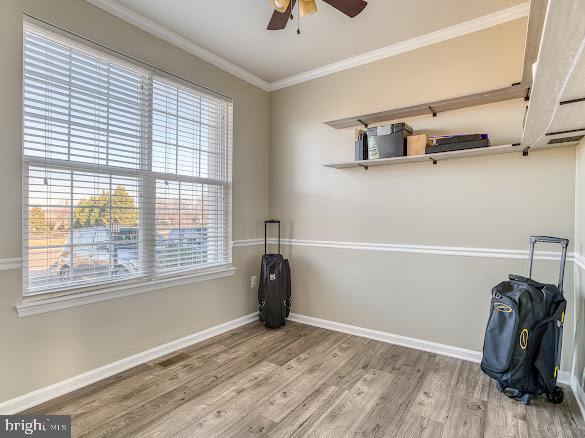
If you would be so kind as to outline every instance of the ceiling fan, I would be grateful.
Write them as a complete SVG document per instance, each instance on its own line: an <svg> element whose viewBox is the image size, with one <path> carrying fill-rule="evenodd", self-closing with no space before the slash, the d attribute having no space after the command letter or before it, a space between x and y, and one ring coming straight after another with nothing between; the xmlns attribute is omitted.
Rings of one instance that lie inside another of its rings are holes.
<svg viewBox="0 0 585 438"><path fill-rule="evenodd" d="M298 0L269 0L270 5L275 9L267 28L269 30L281 30L285 28L289 20L293 19L292 11ZM322 0L351 18L353 18L363 11L367 5L367 1L363 0ZM300 18L317 12L316 0L299 0L298 13ZM298 28L296 33L301 34Z"/></svg>

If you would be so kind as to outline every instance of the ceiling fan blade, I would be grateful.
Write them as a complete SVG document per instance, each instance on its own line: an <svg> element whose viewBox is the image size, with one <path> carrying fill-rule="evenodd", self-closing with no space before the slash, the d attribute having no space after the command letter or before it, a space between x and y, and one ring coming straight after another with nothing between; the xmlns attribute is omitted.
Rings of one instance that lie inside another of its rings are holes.
<svg viewBox="0 0 585 438"><path fill-rule="evenodd" d="M290 19L291 12L294 7L296 3L296 0L291 0L287 9L283 14L275 10L273 14L267 28L269 30L280 30L285 29L287 24Z"/></svg>
<svg viewBox="0 0 585 438"><path fill-rule="evenodd" d="M353 18L363 11L367 5L367 1L363 0L322 0L351 18Z"/></svg>

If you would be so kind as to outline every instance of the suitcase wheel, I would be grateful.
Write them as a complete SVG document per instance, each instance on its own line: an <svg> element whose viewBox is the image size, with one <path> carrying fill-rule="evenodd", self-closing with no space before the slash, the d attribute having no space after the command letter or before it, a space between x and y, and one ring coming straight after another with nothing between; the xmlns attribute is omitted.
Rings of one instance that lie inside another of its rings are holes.
<svg viewBox="0 0 585 438"><path fill-rule="evenodd" d="M546 396L548 401L553 403L555 404L559 404L563 402L564 398L564 393L563 389L557 386L555 386L555 387L551 393L547 393Z"/></svg>

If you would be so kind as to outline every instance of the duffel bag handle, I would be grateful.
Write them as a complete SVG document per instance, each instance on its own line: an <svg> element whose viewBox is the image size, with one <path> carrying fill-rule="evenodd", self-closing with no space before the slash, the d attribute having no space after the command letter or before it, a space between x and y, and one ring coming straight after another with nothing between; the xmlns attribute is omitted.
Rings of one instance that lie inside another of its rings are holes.
<svg viewBox="0 0 585 438"><path fill-rule="evenodd" d="M281 233L280 224L281 224L280 220L271 219L264 221L265 229L265 252L263 253L267 254L267 225L270 224L278 224L278 254L280 254L280 243Z"/></svg>
<svg viewBox="0 0 585 438"><path fill-rule="evenodd" d="M522 282L523 282L529 285L537 288L541 288L546 285L544 285L544 284L531 279L526 277L515 274L509 274L509 280L513 281Z"/></svg>
<svg viewBox="0 0 585 438"><path fill-rule="evenodd" d="M569 243L569 240L564 238L551 237L547 236L531 236L530 239L529 264L528 269L528 277L532 279L532 272L535 244L538 242L560 244L562 249L561 259L560 264L558 287L561 292L563 290L563 286L564 274L567 251Z"/></svg>

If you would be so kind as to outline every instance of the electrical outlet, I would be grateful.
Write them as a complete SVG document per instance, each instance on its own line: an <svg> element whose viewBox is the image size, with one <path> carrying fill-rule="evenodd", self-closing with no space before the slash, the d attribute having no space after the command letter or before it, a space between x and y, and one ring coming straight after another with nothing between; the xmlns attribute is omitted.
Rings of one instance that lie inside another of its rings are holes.
<svg viewBox="0 0 585 438"><path fill-rule="evenodd" d="M257 277L256 275L252 275L250 278L250 288L255 288L256 286Z"/></svg>

